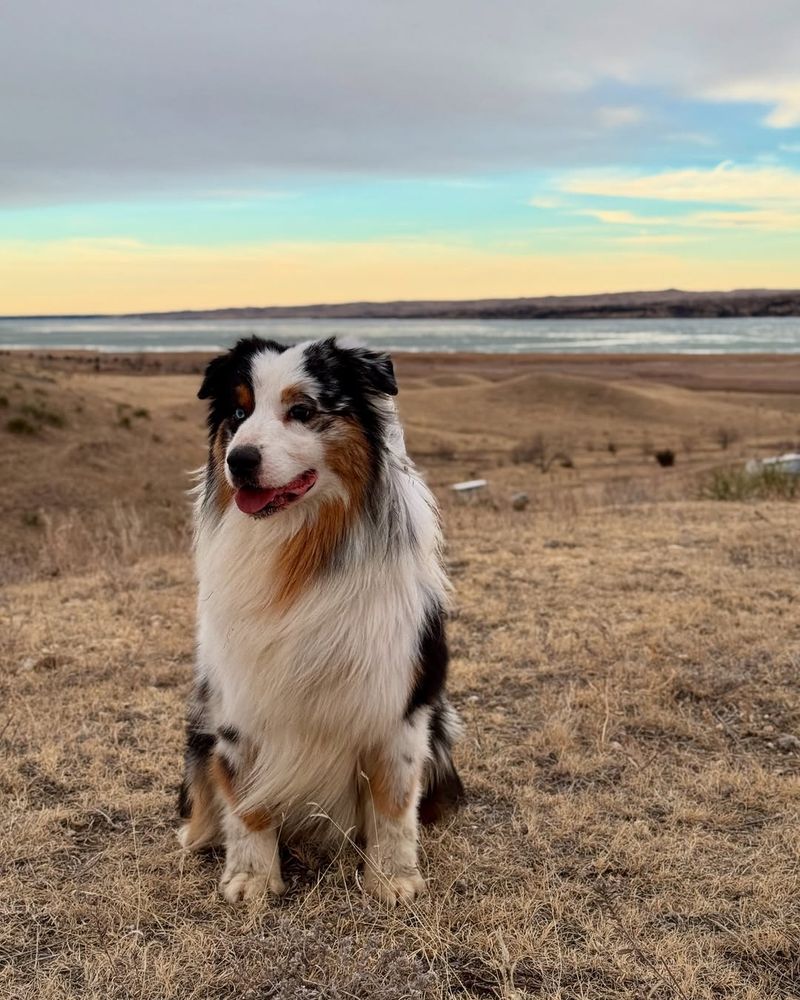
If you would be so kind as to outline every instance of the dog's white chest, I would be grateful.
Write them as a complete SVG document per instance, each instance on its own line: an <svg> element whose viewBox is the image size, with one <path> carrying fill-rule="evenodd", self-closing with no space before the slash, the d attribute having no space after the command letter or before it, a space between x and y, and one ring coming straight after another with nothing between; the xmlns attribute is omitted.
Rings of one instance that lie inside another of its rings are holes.
<svg viewBox="0 0 800 1000"><path fill-rule="evenodd" d="M199 649L202 663L220 694L222 712L241 727L260 735L267 730L301 738L323 738L328 731L341 743L343 732L357 744L402 713L413 682L411 674L424 608L424 594L414 570L400 560L373 570L364 567L357 573L330 573L314 584L290 608L280 609L271 600L275 572L274 555L263 546L248 546L235 525L227 538L221 536L198 548L199 602Z"/></svg>

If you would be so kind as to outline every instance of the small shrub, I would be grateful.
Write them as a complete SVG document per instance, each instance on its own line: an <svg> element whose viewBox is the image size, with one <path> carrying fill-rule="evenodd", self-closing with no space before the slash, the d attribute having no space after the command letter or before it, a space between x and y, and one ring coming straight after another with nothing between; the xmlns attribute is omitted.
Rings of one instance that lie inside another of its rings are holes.
<svg viewBox="0 0 800 1000"><path fill-rule="evenodd" d="M131 429L132 425L131 418L126 414L124 414L119 417L118 422L118 426L127 429Z"/></svg>
<svg viewBox="0 0 800 1000"><path fill-rule="evenodd" d="M714 470L701 487L701 498L725 501L739 501L752 499L771 500L791 500L800 496L800 477L788 473L778 468L766 466L751 474L741 467Z"/></svg>
<svg viewBox="0 0 800 1000"><path fill-rule="evenodd" d="M616 443L612 440L607 441L607 451L612 455L616 455L618 450Z"/></svg>
<svg viewBox="0 0 800 1000"><path fill-rule="evenodd" d="M40 425L61 428L65 426L65 419L61 413L46 406L36 403L22 405L21 411L24 415L29 417Z"/></svg>
<svg viewBox="0 0 800 1000"><path fill-rule="evenodd" d="M145 419L150 419L150 411L146 408L138 408L132 411L132 415L134 418Z"/></svg>
<svg viewBox="0 0 800 1000"><path fill-rule="evenodd" d="M6 428L8 432L19 435L35 435L38 429L24 417L15 417L6 422Z"/></svg>
<svg viewBox="0 0 800 1000"><path fill-rule="evenodd" d="M9 406L9 402L8 397L4 395L0 395L0 408L6 408Z"/></svg>
<svg viewBox="0 0 800 1000"><path fill-rule="evenodd" d="M566 452L552 450L541 434L537 434L527 442L520 443L511 451L511 459L513 464L531 464L539 468L542 473L546 473L555 462L564 468L574 468L573 458Z"/></svg>
<svg viewBox="0 0 800 1000"><path fill-rule="evenodd" d="M722 450L727 450L729 446L739 440L738 432L732 428L726 427L721 427L717 429L715 436L717 442Z"/></svg>
<svg viewBox="0 0 800 1000"><path fill-rule="evenodd" d="M449 444L443 441L433 442L430 454L434 458L444 461L450 461L454 460L456 456L455 449Z"/></svg>
<svg viewBox="0 0 800 1000"><path fill-rule="evenodd" d="M654 456L660 467L672 467L675 462L675 453L670 449L661 449L663 450L656 451Z"/></svg>
<svg viewBox="0 0 800 1000"><path fill-rule="evenodd" d="M547 447L543 435L538 434L526 442L521 442L512 449L511 456L513 464L532 464L540 467L544 471L543 467L547 458Z"/></svg>
<svg viewBox="0 0 800 1000"><path fill-rule="evenodd" d="M21 517L22 522L26 527L37 528L42 528L44 524L40 511L24 511Z"/></svg>

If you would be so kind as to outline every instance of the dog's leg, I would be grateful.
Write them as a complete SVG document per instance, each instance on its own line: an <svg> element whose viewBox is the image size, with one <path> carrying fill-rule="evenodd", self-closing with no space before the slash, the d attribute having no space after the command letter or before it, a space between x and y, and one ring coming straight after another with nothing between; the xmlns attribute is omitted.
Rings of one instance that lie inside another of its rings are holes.
<svg viewBox="0 0 800 1000"><path fill-rule="evenodd" d="M418 869L418 806L427 751L428 718L426 709L420 709L412 719L401 723L393 738L365 755L360 800L362 832L366 845L364 884L367 891L382 901L394 905L399 901L408 901L425 892L426 884Z"/></svg>
<svg viewBox="0 0 800 1000"><path fill-rule="evenodd" d="M178 832L179 841L184 849L198 851L218 843L221 835L220 810L210 773L210 762L216 738L211 734L208 707L209 688L207 684L201 681L196 684L190 700L187 722L184 775L181 785L179 800L179 815L185 822Z"/></svg>
<svg viewBox="0 0 800 1000"><path fill-rule="evenodd" d="M265 809L255 809L245 812L240 811L237 805L236 783L238 775L228 757L218 752L212 758L211 773L223 804L223 826L226 856L225 865L219 888L228 901L234 903L264 895L269 892L280 896L286 889L281 874L277 830L275 823Z"/></svg>
<svg viewBox="0 0 800 1000"><path fill-rule="evenodd" d="M178 839L183 848L190 851L198 851L219 844L221 836L220 809L208 771L208 762L205 761L187 772L181 791L181 816L188 821L178 830Z"/></svg>

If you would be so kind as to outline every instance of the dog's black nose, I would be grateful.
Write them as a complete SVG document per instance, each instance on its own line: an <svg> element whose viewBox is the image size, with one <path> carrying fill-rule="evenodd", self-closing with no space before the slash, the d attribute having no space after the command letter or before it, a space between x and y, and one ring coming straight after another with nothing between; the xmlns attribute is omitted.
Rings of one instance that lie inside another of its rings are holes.
<svg viewBox="0 0 800 1000"><path fill-rule="evenodd" d="M241 445L234 448L227 456L227 464L233 476L239 479L246 479L256 472L260 464L260 452L258 448L252 445Z"/></svg>

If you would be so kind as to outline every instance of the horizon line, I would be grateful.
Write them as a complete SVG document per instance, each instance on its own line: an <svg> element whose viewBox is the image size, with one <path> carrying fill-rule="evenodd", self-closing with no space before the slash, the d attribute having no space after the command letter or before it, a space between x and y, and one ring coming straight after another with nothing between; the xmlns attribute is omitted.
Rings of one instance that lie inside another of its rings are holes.
<svg viewBox="0 0 800 1000"><path fill-rule="evenodd" d="M359 299L336 302L316 302L286 305L247 305L198 308L188 307L164 310L151 310L116 312L51 313L0 314L0 320L138 318L165 316L210 315L255 311L263 313L289 313L310 310L344 310L351 308L432 307L463 307L487 305L505 305L519 303L557 303L620 300L632 297L639 299L644 296L682 296L693 299L716 297L791 295L800 295L800 288L770 288L761 286L754 288L742 287L724 290L709 290L695 291L671 287L658 289L640 289L612 292L527 296L485 296L478 298L450 299L443 298L370 300ZM344 317L350 319L376 317ZM407 318L399 316L379 318ZM426 318L448 318L431 316ZM637 301L638 306L646 304Z"/></svg>

